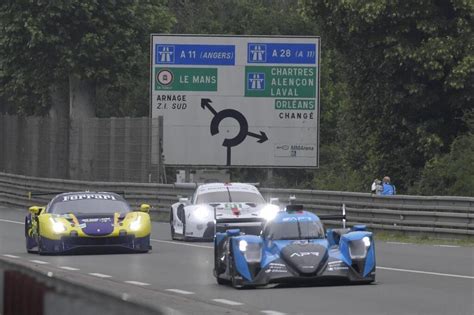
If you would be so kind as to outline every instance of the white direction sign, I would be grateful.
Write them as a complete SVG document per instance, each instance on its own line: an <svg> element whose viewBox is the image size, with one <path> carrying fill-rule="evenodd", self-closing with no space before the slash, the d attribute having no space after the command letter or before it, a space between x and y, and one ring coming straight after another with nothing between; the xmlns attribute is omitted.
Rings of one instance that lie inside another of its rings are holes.
<svg viewBox="0 0 474 315"><path fill-rule="evenodd" d="M319 79L320 37L283 37L168 35L151 35L151 118L163 117L163 153L165 165L184 166L301 167L317 167L319 154ZM158 139L152 139L154 147L151 152L157 152Z"/></svg>

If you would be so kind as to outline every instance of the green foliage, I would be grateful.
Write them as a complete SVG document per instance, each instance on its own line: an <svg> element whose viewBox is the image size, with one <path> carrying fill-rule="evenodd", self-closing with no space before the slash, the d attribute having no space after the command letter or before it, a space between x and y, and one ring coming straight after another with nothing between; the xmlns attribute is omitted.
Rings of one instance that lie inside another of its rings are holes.
<svg viewBox="0 0 474 315"><path fill-rule="evenodd" d="M20 113L43 113L48 106L48 96L51 83L64 81L71 74L75 74L82 79L109 85L126 78L130 79L138 73L147 71L147 68L140 68L147 55L150 32L161 32L169 30L174 20L168 13L162 2L158 0L141 0L127 1L123 0L85 1L74 0L70 1L9 1L0 3L0 28L2 32L0 42L0 94L6 95Z"/></svg>
<svg viewBox="0 0 474 315"><path fill-rule="evenodd" d="M193 34L240 34L249 35L256 34L261 35L284 34L304 35L309 34L314 35L314 31L313 24L302 16L300 11L302 7L298 5L298 1L290 0L202 0L197 1L184 0L180 1L170 1L170 9L176 16L178 22L172 31L176 33Z"/></svg>
<svg viewBox="0 0 474 315"><path fill-rule="evenodd" d="M324 36L343 56L345 80L350 86L350 104L341 120L349 132L343 140L346 149L342 158L344 168L359 173L358 177L370 182L375 174L392 176L402 193L417 180L426 162L449 149L449 145L455 137L466 131L466 126L457 120L472 104L473 69L472 65L473 37L471 19L474 9L473 1L394 1L372 0L367 1L347 0L325 0L321 1L305 1L307 15L320 25Z"/></svg>
<svg viewBox="0 0 474 315"><path fill-rule="evenodd" d="M474 133L474 120L471 115L471 118L466 118L470 127L470 131L456 138L451 145L451 149L449 153L435 157L428 162L422 174L421 178L411 190L415 193L429 195L447 195L474 196Z"/></svg>

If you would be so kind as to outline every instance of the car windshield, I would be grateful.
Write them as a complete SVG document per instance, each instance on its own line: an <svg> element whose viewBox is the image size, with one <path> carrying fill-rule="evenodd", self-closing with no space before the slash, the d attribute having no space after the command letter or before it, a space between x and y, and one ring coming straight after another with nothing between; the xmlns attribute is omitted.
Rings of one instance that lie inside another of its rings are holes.
<svg viewBox="0 0 474 315"><path fill-rule="evenodd" d="M95 197L99 196L105 198L74 198L77 196L84 196L82 195L66 195L52 204L48 212L56 214L64 214L68 213L81 214L112 214L116 212L121 213L125 213L130 212L130 207L125 201L111 195L94 195ZM107 198L103 196L110 196L113 198Z"/></svg>
<svg viewBox="0 0 474 315"><path fill-rule="evenodd" d="M277 222L272 222L267 225L264 230L263 234L267 239L276 240L282 240L315 239L324 238L324 229L320 221L313 221L299 221Z"/></svg>
<svg viewBox="0 0 474 315"><path fill-rule="evenodd" d="M225 191L219 191L209 192L198 195L196 200L196 204L210 203L227 202L238 202L253 203L260 204L266 202L261 195L253 192L227 190Z"/></svg>

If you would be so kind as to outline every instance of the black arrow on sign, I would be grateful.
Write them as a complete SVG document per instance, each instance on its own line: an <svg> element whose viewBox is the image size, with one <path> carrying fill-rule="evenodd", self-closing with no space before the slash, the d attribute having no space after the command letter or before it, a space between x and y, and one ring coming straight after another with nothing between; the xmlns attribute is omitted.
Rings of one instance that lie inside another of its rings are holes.
<svg viewBox="0 0 474 315"><path fill-rule="evenodd" d="M261 131L260 130L260 134L252 133L253 132L248 132L247 135L255 138L260 139L256 142L261 143L262 143L268 140L268 138L265 132Z"/></svg>
<svg viewBox="0 0 474 315"><path fill-rule="evenodd" d="M205 109L207 108L213 113L214 117L217 113L214 108L209 104L213 102L211 100L206 98L207 99L201 99L201 105L202 109Z"/></svg>
<svg viewBox="0 0 474 315"><path fill-rule="evenodd" d="M232 118L236 120L239 124L240 129L238 134L234 138L226 139L224 140L222 145L227 148L227 161L226 165L229 166L231 165L231 147L237 146L244 141L247 136L250 136L258 139L257 143L262 143L268 140L266 133L261 130L259 134L248 131L248 123L244 115L238 111L233 109L225 109L219 112L218 112L211 106L212 100L205 98L201 99L201 106L205 111L206 107L214 116L211 121L210 128L210 132L212 136L213 136L219 133L219 125L223 119L228 118Z"/></svg>
<svg viewBox="0 0 474 315"><path fill-rule="evenodd" d="M234 118L239 123L240 129L238 134L233 138L224 140L222 145L228 147L233 147L238 145L244 141L248 133L248 123L244 115L237 111L232 109L226 109L219 112L215 115L211 121L210 129L211 135L215 135L219 133L219 125L222 120L226 118Z"/></svg>

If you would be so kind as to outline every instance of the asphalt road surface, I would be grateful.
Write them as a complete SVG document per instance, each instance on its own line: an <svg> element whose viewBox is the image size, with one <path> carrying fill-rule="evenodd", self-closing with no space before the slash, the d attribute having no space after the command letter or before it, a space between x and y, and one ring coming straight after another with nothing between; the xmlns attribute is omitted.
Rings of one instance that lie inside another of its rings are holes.
<svg viewBox="0 0 474 315"><path fill-rule="evenodd" d="M364 315L425 314L474 315L474 247L424 245L384 242L376 242L377 282L371 285L297 286L274 286L250 290L238 290L217 284L212 274L213 256L212 243L186 243L170 240L169 224L153 222L152 241L153 250L147 254L123 254L56 256L41 256L26 253L24 243L24 230L23 223L26 210L0 207L0 255L29 262L36 265L56 269L73 277L78 274L96 279L100 278L109 287L113 285L121 288L125 285L129 292L146 290L148 296L156 296L156 303L163 307L163 294L177 298L169 303L187 304L181 311L188 314L221 314L226 311L230 313L265 314L359 314Z"/></svg>

